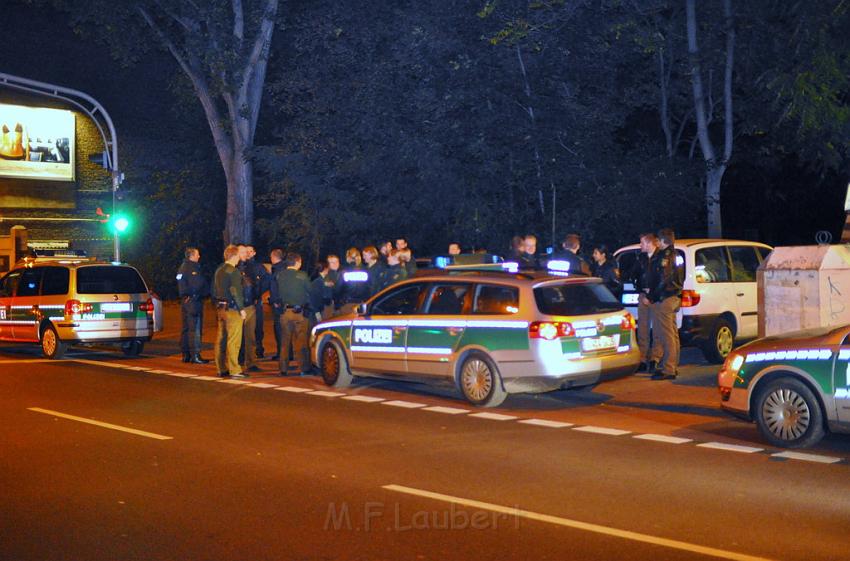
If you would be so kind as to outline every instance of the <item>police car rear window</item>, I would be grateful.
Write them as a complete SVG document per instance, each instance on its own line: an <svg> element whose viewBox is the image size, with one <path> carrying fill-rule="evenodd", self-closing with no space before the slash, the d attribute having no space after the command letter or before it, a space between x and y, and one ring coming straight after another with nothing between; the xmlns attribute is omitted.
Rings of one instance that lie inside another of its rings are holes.
<svg viewBox="0 0 850 561"><path fill-rule="evenodd" d="M539 311L544 314L569 316L595 314L620 310L624 308L616 297L601 283L574 283L572 284L552 285L535 288L534 295Z"/></svg>
<svg viewBox="0 0 850 561"><path fill-rule="evenodd" d="M81 294L131 294L146 293L147 289L144 282L138 272L130 267L112 266L89 266L78 268L77 273L77 292Z"/></svg>

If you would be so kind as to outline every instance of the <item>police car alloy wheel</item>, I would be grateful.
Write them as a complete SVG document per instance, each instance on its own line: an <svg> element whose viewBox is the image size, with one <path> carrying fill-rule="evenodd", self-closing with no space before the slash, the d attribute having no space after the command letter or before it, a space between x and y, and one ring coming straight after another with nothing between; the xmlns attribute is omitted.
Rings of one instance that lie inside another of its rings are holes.
<svg viewBox="0 0 850 561"><path fill-rule="evenodd" d="M56 331L52 326L48 326L43 330L41 342L43 354L48 358L53 359L61 359L67 349L67 344L60 340Z"/></svg>
<svg viewBox="0 0 850 561"><path fill-rule="evenodd" d="M495 365L485 356L477 353L473 353L463 361L459 375L459 382L460 388L465 398L474 405L485 407L494 407L500 405L505 399L507 395L502 386L501 380Z"/></svg>
<svg viewBox="0 0 850 561"><path fill-rule="evenodd" d="M761 434L773 445L791 448L806 447L817 443L824 435L823 415L818 400L807 386L798 380L790 377L783 377L771 381L759 391L754 406L754 416Z"/></svg>
<svg viewBox="0 0 850 561"><path fill-rule="evenodd" d="M339 388L349 386L353 379L347 365L346 359L335 342L329 342L322 348L320 365L322 378L326 385Z"/></svg>

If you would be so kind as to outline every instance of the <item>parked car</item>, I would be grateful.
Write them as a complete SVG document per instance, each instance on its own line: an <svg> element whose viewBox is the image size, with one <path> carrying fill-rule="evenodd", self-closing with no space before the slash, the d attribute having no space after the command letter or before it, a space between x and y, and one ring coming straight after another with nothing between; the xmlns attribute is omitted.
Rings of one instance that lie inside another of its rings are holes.
<svg viewBox="0 0 850 561"><path fill-rule="evenodd" d="M45 356L49 358L62 358L69 345L101 343L117 343L127 355L134 356L140 354L146 341L150 340L154 331L154 303L143 278L136 269L128 265L100 262L87 258L39 257L23 261L0 279L0 340L25 343L39 343Z"/></svg>
<svg viewBox="0 0 850 561"><path fill-rule="evenodd" d="M756 270L772 250L770 246L758 242L718 239L682 239L675 242L676 258L685 268L681 310L677 315L681 344L698 346L707 360L712 363L721 363L732 350L737 342L755 338L758 332L758 312ZM640 250L638 244L619 248L615 253L624 282L621 300L632 315L637 316L638 295L630 274L633 269Z"/></svg>
<svg viewBox="0 0 850 561"><path fill-rule="evenodd" d="M773 445L793 448L810 446L818 442L828 430L839 432L850 432L850 325L839 327L827 327L789 333L756 340L733 351L727 358L718 376L718 385L723 409L755 421L761 434Z"/></svg>
<svg viewBox="0 0 850 561"><path fill-rule="evenodd" d="M639 362L632 317L598 278L551 276L544 272L517 273L477 270L464 267L460 270L437 271L397 283L374 296L354 313L319 324L312 329L311 343L312 359L328 386L345 387L356 377L404 377L427 381L452 381L467 400L477 406L492 407L501 404L509 393L540 392L592 384L606 377L633 374Z"/></svg>

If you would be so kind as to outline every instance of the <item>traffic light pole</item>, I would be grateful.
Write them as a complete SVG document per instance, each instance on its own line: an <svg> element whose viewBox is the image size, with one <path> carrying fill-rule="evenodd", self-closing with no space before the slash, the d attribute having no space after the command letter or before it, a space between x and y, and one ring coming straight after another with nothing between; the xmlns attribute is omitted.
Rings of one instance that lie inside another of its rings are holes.
<svg viewBox="0 0 850 561"><path fill-rule="evenodd" d="M34 94L61 100L79 109L89 117L98 130L104 143L106 160L103 166L111 172L112 208L113 216L115 213L115 207L116 193L123 179L123 173L119 172L118 159L118 149L117 136L113 121L103 106L91 96L81 91L16 76L0 72L0 85ZM120 261L120 239L119 234L116 230L113 241L113 261Z"/></svg>

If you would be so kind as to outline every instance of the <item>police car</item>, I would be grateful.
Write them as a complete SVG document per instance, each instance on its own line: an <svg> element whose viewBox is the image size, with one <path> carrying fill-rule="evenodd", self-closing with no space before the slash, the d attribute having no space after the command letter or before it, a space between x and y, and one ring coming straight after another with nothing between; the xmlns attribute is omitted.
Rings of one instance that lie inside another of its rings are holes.
<svg viewBox="0 0 850 561"><path fill-rule="evenodd" d="M841 327L826 327L763 338L734 350L727 358L718 376L718 384L722 407L728 411L755 421L761 434L772 444L790 448L811 446L821 439L827 429L837 432L850 432L850 325Z"/></svg>
<svg viewBox="0 0 850 561"><path fill-rule="evenodd" d="M374 296L354 313L315 325L311 335L311 357L327 386L346 387L357 377L413 378L422 381L452 381L468 401L477 406L492 407L501 404L509 393L541 392L596 383L605 377L631 374L639 363L634 319L600 281L594 278L554 276L544 272L514 272L510 264L502 264L494 271L467 269L439 271L397 283Z"/></svg>
<svg viewBox="0 0 850 561"><path fill-rule="evenodd" d="M150 340L154 331L154 302L142 277L136 269L125 264L114 264L74 255L66 256L59 255L24 260L0 279L0 341L40 344L44 355L49 358L57 359L63 356L69 345L99 343L118 343L126 355L133 356L140 354L145 342Z"/></svg>

